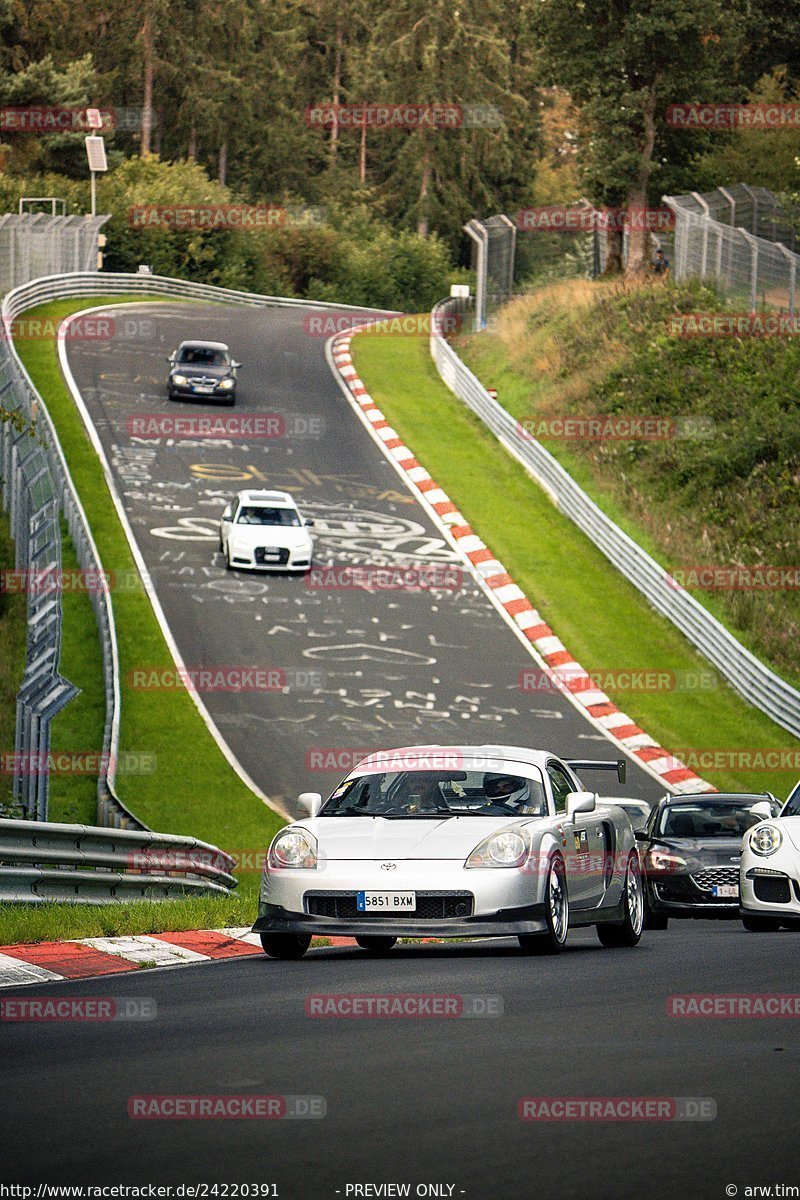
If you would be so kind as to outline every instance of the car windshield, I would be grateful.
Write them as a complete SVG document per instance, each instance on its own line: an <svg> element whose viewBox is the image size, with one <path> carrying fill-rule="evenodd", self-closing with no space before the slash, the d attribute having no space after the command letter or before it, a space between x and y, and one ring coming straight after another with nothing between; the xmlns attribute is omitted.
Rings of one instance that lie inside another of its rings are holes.
<svg viewBox="0 0 800 1200"><path fill-rule="evenodd" d="M674 838L741 838L746 831L762 819L750 811L756 799L749 799L741 803L699 803L667 805L661 815L658 832L664 836Z"/></svg>
<svg viewBox="0 0 800 1200"><path fill-rule="evenodd" d="M498 771L466 770L381 772L346 781L335 790L320 812L320 816L362 816L413 819L427 819L454 816L492 816L545 815L547 811L542 778L524 777Z"/></svg>
<svg viewBox="0 0 800 1200"><path fill-rule="evenodd" d="M269 507L261 505L257 506L244 506L240 509L237 519L237 524L264 526L299 526L301 522L297 511L291 508L283 507Z"/></svg>
<svg viewBox="0 0 800 1200"><path fill-rule="evenodd" d="M786 817L791 816L800 816L800 784L798 784L790 796L783 810L781 815Z"/></svg>
<svg viewBox="0 0 800 1200"><path fill-rule="evenodd" d="M180 351L178 362L182 365L191 365L221 367L228 365L228 354L224 351L209 347L185 347Z"/></svg>

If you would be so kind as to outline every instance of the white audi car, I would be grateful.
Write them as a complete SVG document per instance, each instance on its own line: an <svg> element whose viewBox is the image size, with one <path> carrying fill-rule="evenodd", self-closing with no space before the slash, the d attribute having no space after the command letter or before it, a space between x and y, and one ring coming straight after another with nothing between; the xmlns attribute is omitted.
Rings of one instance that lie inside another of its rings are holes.
<svg viewBox="0 0 800 1200"><path fill-rule="evenodd" d="M309 815L281 829L269 848L261 885L258 919L253 927L269 957L287 959L301 958L314 935L350 935L366 950L388 952L399 937L516 937L527 953L556 953L564 947L570 927L595 925L604 946L634 946L640 939L644 914L642 881L634 832L627 814L585 789L576 770L613 769L624 782L624 762L565 761L545 751L503 746L415 747L375 752L360 762L324 803L319 793L303 793L298 801Z"/></svg>
<svg viewBox="0 0 800 1200"><path fill-rule="evenodd" d="M753 932L774 932L781 928L800 928L800 784L799 782L776 818L770 815L768 802L754 806L753 813L765 817L760 823L752 827L745 836L740 863L740 911L744 927Z"/></svg>
<svg viewBox="0 0 800 1200"><path fill-rule="evenodd" d="M309 528L314 522L302 517L295 502L290 494L282 491L249 490L239 492L232 502L225 507L221 516L219 531L219 549L224 555L228 569L308 571L312 564L314 542Z"/></svg>

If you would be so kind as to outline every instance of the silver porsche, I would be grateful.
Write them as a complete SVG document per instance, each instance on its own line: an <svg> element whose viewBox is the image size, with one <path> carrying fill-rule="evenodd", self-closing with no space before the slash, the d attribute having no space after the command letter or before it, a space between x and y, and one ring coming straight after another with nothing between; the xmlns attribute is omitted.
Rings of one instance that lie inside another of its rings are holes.
<svg viewBox="0 0 800 1200"><path fill-rule="evenodd" d="M631 820L621 808L585 788L577 771L614 770L624 782L624 762L564 760L546 751L503 745L447 747L410 747L376 752L361 760L325 802L318 793L302 793L298 804L309 815L280 829L269 848L261 884L258 917L253 928L270 958L297 959L305 953L313 935L352 936L365 951L388 952L400 937L516 937L525 953L558 953L565 947L570 927L595 926L604 947L636 946L642 933L644 909L639 859Z"/></svg>

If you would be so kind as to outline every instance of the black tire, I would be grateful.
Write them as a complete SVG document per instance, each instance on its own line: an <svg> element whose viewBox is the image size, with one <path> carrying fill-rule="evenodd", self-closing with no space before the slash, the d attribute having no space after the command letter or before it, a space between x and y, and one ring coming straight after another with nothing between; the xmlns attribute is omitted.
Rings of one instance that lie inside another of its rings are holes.
<svg viewBox="0 0 800 1200"><path fill-rule="evenodd" d="M743 926L748 932L759 933L773 933L780 931L780 921L776 919L747 914L742 914L741 918Z"/></svg>
<svg viewBox="0 0 800 1200"><path fill-rule="evenodd" d="M266 955L274 959L287 960L298 960L305 954L311 944L311 935L261 933L260 936L263 949Z"/></svg>
<svg viewBox="0 0 800 1200"><path fill-rule="evenodd" d="M355 939L359 947L365 950L376 953L385 953L391 950L397 942L397 938L389 935L366 935L364 936L357 936Z"/></svg>
<svg viewBox="0 0 800 1200"><path fill-rule="evenodd" d="M597 924L598 939L605 948L635 947L640 940L644 924L644 892L638 855L634 850L629 857L627 866L623 892L624 900L624 918L621 924Z"/></svg>
<svg viewBox="0 0 800 1200"><path fill-rule="evenodd" d="M231 562L230 555L230 548L225 553L226 570L233 570L233 566Z"/></svg>
<svg viewBox="0 0 800 1200"><path fill-rule="evenodd" d="M527 955L554 955L560 953L565 947L569 930L569 902L564 863L561 855L557 854L550 859L545 884L545 917L548 931L540 934L527 934L517 935L521 950Z"/></svg>

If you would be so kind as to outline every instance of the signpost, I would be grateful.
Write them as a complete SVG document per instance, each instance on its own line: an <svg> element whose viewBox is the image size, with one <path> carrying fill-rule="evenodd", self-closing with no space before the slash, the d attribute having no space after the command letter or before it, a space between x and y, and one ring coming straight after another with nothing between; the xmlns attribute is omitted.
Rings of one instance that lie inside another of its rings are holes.
<svg viewBox="0 0 800 1200"><path fill-rule="evenodd" d="M108 171L107 163L103 136L91 135L85 138L85 142L89 167L91 175L91 216L96 216L96 173ZM100 115L97 110L87 110L87 122L90 115L96 113L99 119Z"/></svg>

